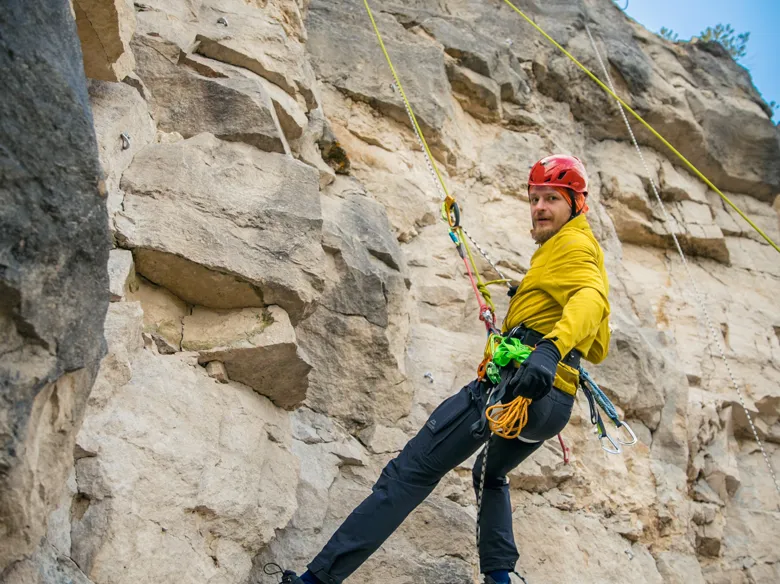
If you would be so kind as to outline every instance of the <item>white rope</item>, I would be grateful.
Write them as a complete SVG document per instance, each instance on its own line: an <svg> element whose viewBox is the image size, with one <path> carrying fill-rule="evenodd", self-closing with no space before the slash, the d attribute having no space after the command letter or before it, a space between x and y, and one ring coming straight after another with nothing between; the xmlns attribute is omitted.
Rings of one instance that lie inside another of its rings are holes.
<svg viewBox="0 0 780 584"><path fill-rule="evenodd" d="M721 357L748 421L754 437L760 449L776 489L780 495L780 486L768 455L760 438L744 399L741 389L731 369L720 340L720 336L716 332L702 295L699 291L687 260L676 235L672 229L668 229L681 259L694 292L695 297L703 316L711 337L715 344ZM659 191L653 179L649 168L622 105L618 100L617 105L629 133L634 146L641 160L650 182L655 197L663 213L667 225L671 228L672 220L660 196ZM598 49L587 22L587 10L585 28L603 73L613 93L617 94L614 84Z"/></svg>
<svg viewBox="0 0 780 584"><path fill-rule="evenodd" d="M446 195L434 169L433 163L428 154L421 136L414 121L414 116L405 101L404 106L408 116L419 145L424 155L427 167L431 177L440 196L441 200L445 199ZM400 93L399 88L395 82L391 84L394 90Z"/></svg>
<svg viewBox="0 0 780 584"><path fill-rule="evenodd" d="M407 116L408 116L419 145L424 155L427 168L442 201L447 197L434 169L433 164L424 145L423 141L414 123L412 113L404 103ZM483 248L471 235L466 229L461 227L463 233L467 236L469 240L476 248L482 256L502 279L507 279L506 277L489 256ZM395 91L398 91L397 83L393 83L392 86ZM507 286L511 285L507 282Z"/></svg>
<svg viewBox="0 0 780 584"><path fill-rule="evenodd" d="M476 247L479 252L495 271L498 275L500 279L508 279L491 259L488 254L470 234L465 228L462 228L463 233L468 237L469 241ZM512 283L506 282L507 286L510 287Z"/></svg>

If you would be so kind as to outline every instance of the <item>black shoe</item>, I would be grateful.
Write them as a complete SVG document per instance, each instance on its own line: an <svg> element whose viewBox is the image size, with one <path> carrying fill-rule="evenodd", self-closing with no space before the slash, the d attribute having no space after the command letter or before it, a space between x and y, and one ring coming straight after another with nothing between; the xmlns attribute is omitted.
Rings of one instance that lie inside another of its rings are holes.
<svg viewBox="0 0 780 584"><path fill-rule="evenodd" d="M292 570L284 570L277 564L272 562L264 565L263 568L263 572L268 575L281 575L281 579L279 580L279 584L304 584L303 580Z"/></svg>
<svg viewBox="0 0 780 584"><path fill-rule="evenodd" d="M497 584L495 580L489 575L486 574L484 578L484 584ZM527 584L527 582L524 577L523 577L519 574L516 572L511 572L515 575L519 577L522 582Z"/></svg>
<svg viewBox="0 0 780 584"><path fill-rule="evenodd" d="M285 570L282 575L281 584L304 584L303 580L293 571L289 570Z"/></svg>

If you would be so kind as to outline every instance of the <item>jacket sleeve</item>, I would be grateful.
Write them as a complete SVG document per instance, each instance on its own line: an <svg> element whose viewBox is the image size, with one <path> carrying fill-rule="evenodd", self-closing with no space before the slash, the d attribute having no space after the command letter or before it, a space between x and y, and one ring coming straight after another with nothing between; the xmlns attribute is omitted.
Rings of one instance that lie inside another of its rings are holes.
<svg viewBox="0 0 780 584"><path fill-rule="evenodd" d="M603 320L609 316L609 306L605 283L598 263L597 254L592 242L586 238L574 234L557 242L546 268L542 281L544 290L563 307L562 316L553 329L545 338L552 340L563 357L583 340L590 336L595 336Z"/></svg>

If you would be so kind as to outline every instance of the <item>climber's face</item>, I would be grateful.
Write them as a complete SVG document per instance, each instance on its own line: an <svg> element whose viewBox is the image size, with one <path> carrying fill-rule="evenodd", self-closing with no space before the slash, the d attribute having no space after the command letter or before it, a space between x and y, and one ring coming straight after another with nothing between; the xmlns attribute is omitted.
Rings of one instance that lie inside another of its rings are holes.
<svg viewBox="0 0 780 584"><path fill-rule="evenodd" d="M531 206L532 224L531 234L535 242L541 245L555 235L567 222L571 216L571 206L555 188L546 186L531 186L529 190L529 201Z"/></svg>

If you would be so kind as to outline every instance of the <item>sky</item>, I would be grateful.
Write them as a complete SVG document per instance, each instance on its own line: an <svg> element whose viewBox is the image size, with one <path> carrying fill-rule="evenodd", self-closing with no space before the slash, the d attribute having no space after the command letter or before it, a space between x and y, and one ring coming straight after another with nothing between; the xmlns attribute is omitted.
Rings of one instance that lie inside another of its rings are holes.
<svg viewBox="0 0 780 584"><path fill-rule="evenodd" d="M780 24L780 0L628 0L627 14L650 30L657 32L664 26L677 32L680 39L688 40L692 36L697 35L708 26L714 27L717 23L731 24L737 33L750 32L746 56L738 61L750 71L754 84L767 102L775 101L780 104L780 61L778 57L778 28ZM619 7L624 7L627 0L614 0ZM776 111L774 118L776 122L780 119L780 111Z"/></svg>

